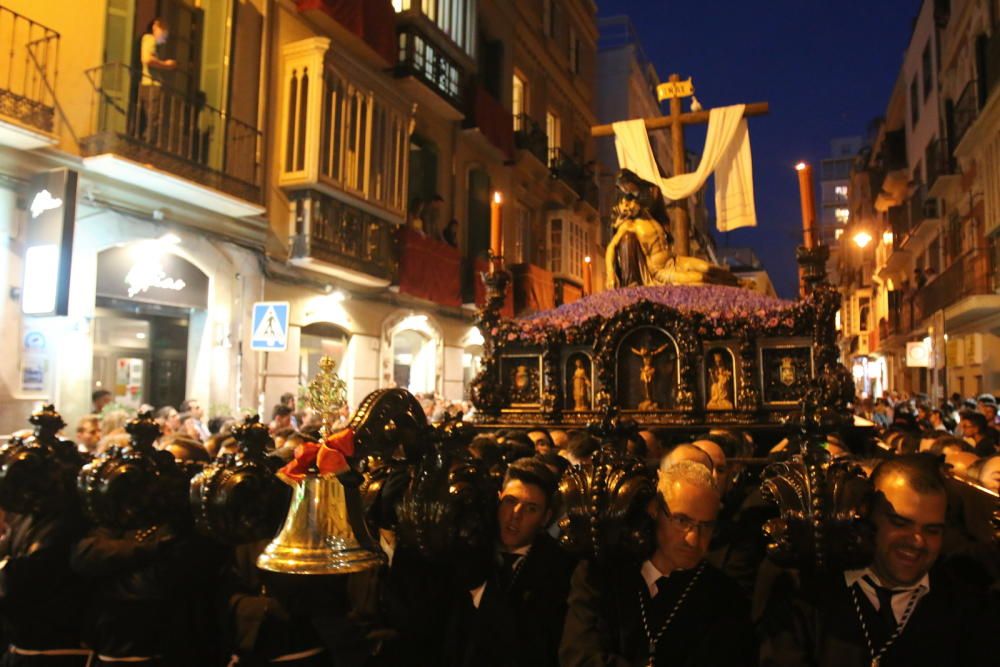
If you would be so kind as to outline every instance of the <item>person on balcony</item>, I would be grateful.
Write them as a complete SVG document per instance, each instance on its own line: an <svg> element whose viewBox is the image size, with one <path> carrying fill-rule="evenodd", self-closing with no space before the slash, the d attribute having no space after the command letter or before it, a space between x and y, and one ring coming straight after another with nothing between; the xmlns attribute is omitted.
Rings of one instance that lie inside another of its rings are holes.
<svg viewBox="0 0 1000 667"><path fill-rule="evenodd" d="M151 144L157 145L165 139L167 122L164 114L165 104L162 87L163 81L163 72L176 69L177 65L176 60L163 57L162 49L169 36L169 30L165 22L160 18L155 18L150 24L140 43L140 58L142 73L139 89L140 108L144 122L140 133L142 139Z"/></svg>

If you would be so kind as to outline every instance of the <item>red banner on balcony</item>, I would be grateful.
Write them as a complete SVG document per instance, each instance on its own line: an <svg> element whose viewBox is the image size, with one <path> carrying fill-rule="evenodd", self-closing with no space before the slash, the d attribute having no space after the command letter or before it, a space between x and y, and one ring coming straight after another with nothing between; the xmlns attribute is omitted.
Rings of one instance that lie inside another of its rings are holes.
<svg viewBox="0 0 1000 667"><path fill-rule="evenodd" d="M473 87L471 100L473 117L476 126L490 142L503 152L508 159L512 159L514 148L513 119L511 115L483 86L477 85Z"/></svg>
<svg viewBox="0 0 1000 667"><path fill-rule="evenodd" d="M461 258L458 249L444 242L430 239L415 231L407 228L400 228L397 232L397 244L399 256L398 284L400 292L432 301L438 304L457 307L461 305Z"/></svg>
<svg viewBox="0 0 1000 667"><path fill-rule="evenodd" d="M482 259L477 259L474 263L474 273L473 277L474 293L474 301L477 307L482 307L485 303L485 287L481 276L488 271L488 262ZM512 318L514 314L514 307L513 286L509 286L507 290L505 302L500 314L504 318Z"/></svg>
<svg viewBox="0 0 1000 667"><path fill-rule="evenodd" d="M297 9L301 12L316 10L321 11L352 33L358 36L383 58L389 66L394 66L397 61L398 51L395 28L395 11L390 0L296 0Z"/></svg>
<svg viewBox="0 0 1000 667"><path fill-rule="evenodd" d="M510 266L513 275L515 312L519 314L550 310L555 307L555 293L552 273L535 265L526 263Z"/></svg>

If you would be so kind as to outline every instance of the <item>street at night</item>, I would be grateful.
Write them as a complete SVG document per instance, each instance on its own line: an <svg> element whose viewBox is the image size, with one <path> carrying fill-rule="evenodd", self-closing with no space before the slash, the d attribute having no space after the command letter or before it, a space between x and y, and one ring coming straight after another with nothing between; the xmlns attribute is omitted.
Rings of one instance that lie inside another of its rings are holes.
<svg viewBox="0 0 1000 667"><path fill-rule="evenodd" d="M659 0L0 0L0 227L4 230L0 380L0 667L289 665L307 667L997 666L1000 642L1000 4L994 0L849 0L682 4Z"/></svg>

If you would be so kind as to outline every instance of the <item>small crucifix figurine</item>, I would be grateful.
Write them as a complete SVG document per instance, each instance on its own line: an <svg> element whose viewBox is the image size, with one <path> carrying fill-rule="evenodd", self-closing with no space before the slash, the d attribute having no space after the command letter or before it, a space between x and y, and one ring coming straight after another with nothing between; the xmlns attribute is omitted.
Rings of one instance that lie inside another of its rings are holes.
<svg viewBox="0 0 1000 667"><path fill-rule="evenodd" d="M655 378L656 370L653 364L653 358L659 355L668 347L668 343L666 343L653 350L646 346L638 348L631 348L632 352L641 358L642 365L640 371L640 381L643 387L644 399L638 406L638 410L654 410L659 407L657 403L652 400L652 385Z"/></svg>
<svg viewBox="0 0 1000 667"><path fill-rule="evenodd" d="M700 105L693 103L691 112L682 113L681 97L693 96L694 89L690 79L682 82L678 74L671 74L667 83L661 84L657 89L659 100L670 99L670 115L644 119L647 130L652 130L670 128L672 141L673 177L686 173L686 154L683 127L687 125L708 123L710 114L709 110L701 110ZM687 207L683 204L676 207L674 230L675 253L679 256L690 256L690 224ZM746 104L744 117L766 115L769 111L769 104L765 102ZM595 126L591 128L591 137L606 137L615 135L613 124Z"/></svg>

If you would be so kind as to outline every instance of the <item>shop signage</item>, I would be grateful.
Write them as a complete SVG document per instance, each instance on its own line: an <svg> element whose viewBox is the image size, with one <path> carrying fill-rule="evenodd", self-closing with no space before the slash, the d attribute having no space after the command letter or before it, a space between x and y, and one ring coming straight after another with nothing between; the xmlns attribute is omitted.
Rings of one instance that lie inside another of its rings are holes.
<svg viewBox="0 0 1000 667"><path fill-rule="evenodd" d="M289 316L289 302L256 302L253 306L251 349L266 351L284 351L287 347L287 340Z"/></svg>
<svg viewBox="0 0 1000 667"><path fill-rule="evenodd" d="M906 367L929 367L930 363L930 345L923 341L918 342L908 342L906 349Z"/></svg>
<svg viewBox="0 0 1000 667"><path fill-rule="evenodd" d="M73 239L75 228L77 173L66 168L37 175L32 179L29 206L30 220L27 226L21 305L23 313L36 316L67 315Z"/></svg>
<svg viewBox="0 0 1000 667"><path fill-rule="evenodd" d="M208 278L202 271L182 257L168 251L150 241L143 241L99 252L97 274L97 296L184 308L206 309L208 300Z"/></svg>

